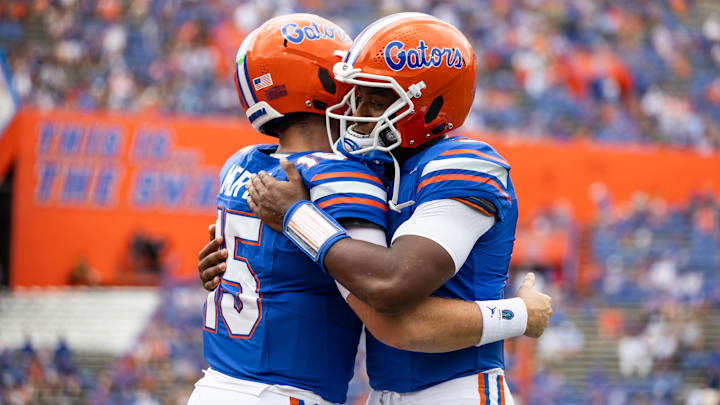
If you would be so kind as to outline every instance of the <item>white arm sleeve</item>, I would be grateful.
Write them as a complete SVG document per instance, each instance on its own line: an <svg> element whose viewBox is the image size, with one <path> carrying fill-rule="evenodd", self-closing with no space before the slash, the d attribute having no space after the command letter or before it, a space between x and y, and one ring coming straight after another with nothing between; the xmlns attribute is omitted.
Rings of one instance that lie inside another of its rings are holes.
<svg viewBox="0 0 720 405"><path fill-rule="evenodd" d="M360 240L379 245L383 247L387 247L386 233L383 230L375 226L369 225L353 224L345 228L349 236L353 239ZM346 288L336 281L337 287L344 299L347 299L347 296L351 293Z"/></svg>
<svg viewBox="0 0 720 405"><path fill-rule="evenodd" d="M399 226L392 238L392 241L404 235L414 235L424 237L435 242L444 248L453 258L456 273L467 259L477 240L495 224L495 217L488 216L475 209L455 200L449 199L441 199L424 203L418 206L410 218Z"/></svg>
<svg viewBox="0 0 720 405"><path fill-rule="evenodd" d="M346 227L346 231L351 238L364 241L385 247L387 247L386 233L382 229L376 226L361 224L354 224Z"/></svg>

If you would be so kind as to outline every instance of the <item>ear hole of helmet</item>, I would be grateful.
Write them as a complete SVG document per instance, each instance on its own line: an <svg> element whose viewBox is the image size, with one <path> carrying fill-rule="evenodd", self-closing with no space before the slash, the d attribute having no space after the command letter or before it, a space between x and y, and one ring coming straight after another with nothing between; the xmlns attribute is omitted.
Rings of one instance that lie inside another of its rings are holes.
<svg viewBox="0 0 720 405"><path fill-rule="evenodd" d="M327 109L328 105L327 103L317 100L313 99L312 102L314 108L323 112Z"/></svg>
<svg viewBox="0 0 720 405"><path fill-rule="evenodd" d="M318 71L318 76L324 89L329 93L334 95L337 89L336 84L328 70L324 68L320 68Z"/></svg>
<svg viewBox="0 0 720 405"><path fill-rule="evenodd" d="M443 105L444 101L442 95L437 97L433 100L426 113L424 119L425 124L428 124L437 117L438 114Z"/></svg>

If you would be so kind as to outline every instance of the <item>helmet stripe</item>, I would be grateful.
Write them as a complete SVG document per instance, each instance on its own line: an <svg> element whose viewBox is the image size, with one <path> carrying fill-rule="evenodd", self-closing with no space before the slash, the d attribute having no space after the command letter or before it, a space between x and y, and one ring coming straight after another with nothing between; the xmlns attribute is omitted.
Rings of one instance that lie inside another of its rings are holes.
<svg viewBox="0 0 720 405"><path fill-rule="evenodd" d="M239 66L236 65L235 73L235 77L237 84L237 88L240 93L240 99L244 109L247 110L249 107L245 99L245 96L242 90L239 73Z"/></svg>
<svg viewBox="0 0 720 405"><path fill-rule="evenodd" d="M250 91L250 95L252 99L253 104L258 101L257 100L256 96L254 92L253 86L250 85L250 80L248 72L247 63L247 58L244 59L243 67L246 85L246 86Z"/></svg>
<svg viewBox="0 0 720 405"><path fill-rule="evenodd" d="M247 107L251 107L256 103L257 99L250 83L247 67L247 53L253 42L257 30L253 30L246 38L241 45L236 58L236 73L238 78L238 82L240 86L240 91Z"/></svg>
<svg viewBox="0 0 720 405"><path fill-rule="evenodd" d="M406 18L417 17L433 17L423 13L411 12L407 12L403 13L397 13L382 18L366 27L358 36L351 47L345 61L353 66L362 50L370 39L380 30L390 24Z"/></svg>

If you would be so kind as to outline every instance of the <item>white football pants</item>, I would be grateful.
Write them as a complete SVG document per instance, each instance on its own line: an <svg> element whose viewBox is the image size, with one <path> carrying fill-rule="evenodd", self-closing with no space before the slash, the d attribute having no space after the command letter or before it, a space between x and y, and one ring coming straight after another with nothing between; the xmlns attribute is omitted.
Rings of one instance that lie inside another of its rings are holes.
<svg viewBox="0 0 720 405"><path fill-rule="evenodd" d="M195 383L195 387L188 401L188 405L311 405L336 405L324 400L313 392L288 386L266 384L234 378L211 369L204 370L205 376Z"/></svg>
<svg viewBox="0 0 720 405"><path fill-rule="evenodd" d="M373 390L368 398L367 405L440 405L444 404L461 405L514 405L513 399L504 377L503 369L494 369L482 373L458 378L441 383L420 391L409 393L398 393L387 391L379 391Z"/></svg>

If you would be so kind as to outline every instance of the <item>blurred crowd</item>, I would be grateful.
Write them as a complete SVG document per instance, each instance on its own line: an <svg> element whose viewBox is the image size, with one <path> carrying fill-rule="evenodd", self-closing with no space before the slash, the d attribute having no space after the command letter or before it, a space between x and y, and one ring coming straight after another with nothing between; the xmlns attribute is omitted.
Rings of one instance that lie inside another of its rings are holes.
<svg viewBox="0 0 720 405"><path fill-rule="evenodd" d="M599 184L592 190L597 204L597 219L590 227L591 254L588 271L592 272L590 294L579 295L549 262L535 264L539 288L553 296L554 313L550 326L537 342L527 339L507 342L508 381L514 384L514 392L525 404L677 404L694 405L717 404L720 399L720 266L720 203L712 193L698 193L678 207L638 192L628 204L614 204L609 193ZM515 280L521 279L524 268L520 268ZM527 373L528 363L534 371Z"/></svg>
<svg viewBox="0 0 720 405"><path fill-rule="evenodd" d="M720 146L718 101L715 94L720 63L720 21L717 15L697 16L696 2L680 0L603 2L580 0L554 1L489 1L488 8L455 15L463 30L473 36L480 55L481 72L475 108L471 117L473 125L481 128L514 133L521 137L590 138L603 142L622 143L657 143L706 149ZM449 19L453 12L449 9L438 16Z"/></svg>
<svg viewBox="0 0 720 405"><path fill-rule="evenodd" d="M659 311L665 305L699 306L707 302L720 306L720 275L717 270L720 266L720 205L712 193L701 193L694 195L686 205L681 207L671 207L661 198L651 198L639 192L629 203L614 208L608 193L600 191L595 196L600 212L593 234L593 249L597 275L596 288L609 302L630 301L643 304L648 310Z"/></svg>
<svg viewBox="0 0 720 405"><path fill-rule="evenodd" d="M91 405L123 405L127 404L144 405L185 405L193 389L193 385L202 375L200 371L208 367L203 358L202 343L202 313L202 304L207 293L194 283L190 285L177 285L167 284L161 290L163 305L159 306L156 313L135 346L119 359L99 380L98 386L89 403Z"/></svg>
<svg viewBox="0 0 720 405"><path fill-rule="evenodd" d="M606 1L576 0L398 0L360 2L351 0L271 0L267 1L191 0L15 0L0 3L0 47L8 56L15 89L23 102L45 108L64 107L92 110L150 111L167 113L241 115L233 82L232 59L245 34L272 16L292 12L311 12L333 19L353 35L376 18L397 11L426 11L459 27L474 42L480 69L474 107L467 128L496 132L521 138L586 139L615 143L666 144L709 151L720 146L720 14L706 13L699 5L713 5L713 0Z"/></svg>
<svg viewBox="0 0 720 405"><path fill-rule="evenodd" d="M7 405L23 405L27 404L50 405L74 405L78 400L84 401L95 388L96 378L90 371L78 368L75 363L72 351L61 338L54 350L44 350L35 349L29 341L17 350L0 350L0 404Z"/></svg>

